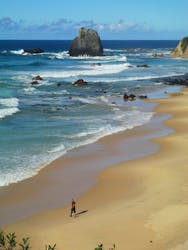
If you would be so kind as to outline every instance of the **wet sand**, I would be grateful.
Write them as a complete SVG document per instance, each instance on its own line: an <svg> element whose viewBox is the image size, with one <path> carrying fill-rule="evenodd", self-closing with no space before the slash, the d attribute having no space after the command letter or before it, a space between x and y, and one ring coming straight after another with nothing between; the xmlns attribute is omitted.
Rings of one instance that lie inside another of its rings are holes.
<svg viewBox="0 0 188 250"><path fill-rule="evenodd" d="M8 219L1 219L1 224L11 224L2 228L11 231L16 231L20 237L26 233L31 236L33 248L38 249L47 243L57 243L59 249L94 249L98 243L102 242L108 248L115 242L119 249L129 249L133 250L150 249L162 250L171 249L186 249L186 244L188 223L187 182L188 175L187 164L188 157L187 153L188 97L188 92L185 88L182 95L175 95L171 98L158 100L161 104L157 109L158 114L163 114L165 119L168 112L174 116L165 122L175 133L161 125L161 116L156 115L154 120L150 123L127 132L106 137L96 143L81 148L70 153L69 157L59 159L43 170L35 177L0 190L1 200L1 208L0 213L2 218L9 218L14 210L17 214ZM73 197L78 197L77 202L78 217L74 218L69 217L69 206L64 206ZM68 190L63 190L63 184L68 185ZM42 197L40 206L36 206ZM87 163L83 165L83 157ZM167 134L165 137L154 138ZM21 219L32 214L29 218ZM17 220L19 222L11 223ZM68 165L66 161L70 161Z"/></svg>

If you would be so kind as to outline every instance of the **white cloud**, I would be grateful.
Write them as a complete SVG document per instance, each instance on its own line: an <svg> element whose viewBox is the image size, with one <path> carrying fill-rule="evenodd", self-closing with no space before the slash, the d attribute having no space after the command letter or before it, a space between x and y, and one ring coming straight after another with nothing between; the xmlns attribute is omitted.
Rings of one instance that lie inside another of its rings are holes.
<svg viewBox="0 0 188 250"><path fill-rule="evenodd" d="M15 21L9 17L5 17L0 19L0 29L1 31L6 30L6 31L13 30L17 31L46 32L61 32L62 30L66 30L70 29L77 30L81 27L83 27L83 26L95 29L99 31L104 31L104 30L108 31L117 32L126 31L132 29L137 30L135 29L139 29L141 30L145 29L149 30L149 26L144 24L140 24L132 22L127 22L123 20L120 20L116 23L107 24L105 23L99 23L95 22L92 20L85 20L78 22L74 22L70 20L62 18L56 20L52 22L36 24L30 24L23 20Z"/></svg>
<svg viewBox="0 0 188 250"><path fill-rule="evenodd" d="M110 23L96 22L92 20L73 21L68 19L62 18L54 20L50 22L30 23L25 20L15 20L9 17L0 18L0 38L5 39L15 39L18 37L21 39L71 39L77 34L80 27L86 27L94 29L98 31L102 39L153 39L161 37L161 39L171 37L176 37L174 35L177 31L172 32L168 32L164 30L160 31L152 28L149 24L145 23L139 23L131 21L120 20L116 22ZM180 32L183 34L185 31Z"/></svg>

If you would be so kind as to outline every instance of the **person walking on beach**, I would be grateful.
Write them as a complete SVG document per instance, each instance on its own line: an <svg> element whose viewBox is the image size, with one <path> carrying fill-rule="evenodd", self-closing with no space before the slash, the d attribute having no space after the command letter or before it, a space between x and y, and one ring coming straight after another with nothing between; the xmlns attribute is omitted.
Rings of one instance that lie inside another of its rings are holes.
<svg viewBox="0 0 188 250"><path fill-rule="evenodd" d="M71 218L73 213L76 214L76 203L74 199L72 199L71 206L71 211L70 216Z"/></svg>

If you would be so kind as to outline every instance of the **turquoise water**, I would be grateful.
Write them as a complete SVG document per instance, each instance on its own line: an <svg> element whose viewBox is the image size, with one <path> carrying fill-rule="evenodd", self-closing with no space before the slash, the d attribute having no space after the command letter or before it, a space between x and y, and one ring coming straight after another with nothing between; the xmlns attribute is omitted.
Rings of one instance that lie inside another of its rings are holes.
<svg viewBox="0 0 188 250"><path fill-rule="evenodd" d="M24 179L36 174L42 165L53 160L74 148L93 142L106 135L133 128L146 123L151 119L154 113L146 108L142 100L131 102L123 102L123 93L146 94L150 97L162 96L167 87L162 83L154 80L160 77L170 76L188 73L187 60L170 58L169 54L172 48L176 45L177 41L103 41L105 57L86 57L71 58L68 54L69 41L0 41L0 169L0 187ZM40 47L46 51L39 55L23 55L23 48L32 48ZM39 85L31 86L32 76L41 75L44 79ZM79 78L86 80L88 85L80 87L71 84ZM165 57L153 58L151 53L163 53ZM150 68L137 68L137 64L148 64Z"/></svg>

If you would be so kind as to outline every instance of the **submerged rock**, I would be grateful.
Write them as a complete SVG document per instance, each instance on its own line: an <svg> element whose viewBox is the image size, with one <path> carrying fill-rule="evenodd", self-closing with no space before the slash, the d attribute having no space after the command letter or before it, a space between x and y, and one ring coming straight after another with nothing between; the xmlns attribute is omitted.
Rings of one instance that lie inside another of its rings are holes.
<svg viewBox="0 0 188 250"><path fill-rule="evenodd" d="M162 53L157 54L159 53L154 53L153 52L152 57L156 58L157 57L164 57L164 54Z"/></svg>
<svg viewBox="0 0 188 250"><path fill-rule="evenodd" d="M139 95L138 98L141 99L147 99L149 97L146 95Z"/></svg>
<svg viewBox="0 0 188 250"><path fill-rule="evenodd" d="M103 64L99 63L92 63L91 66L101 66Z"/></svg>
<svg viewBox="0 0 188 250"><path fill-rule="evenodd" d="M33 81L29 83L32 85L36 85L41 84L37 81Z"/></svg>
<svg viewBox="0 0 188 250"><path fill-rule="evenodd" d="M153 79L153 80L156 84L157 82L161 84L162 83L168 85L178 85L187 86L188 88L188 74L184 74L180 75L167 77L161 77ZM151 80L152 82L152 79Z"/></svg>
<svg viewBox="0 0 188 250"><path fill-rule="evenodd" d="M137 67L147 68L151 67L149 65L145 64L140 64L142 65L137 65Z"/></svg>
<svg viewBox="0 0 188 250"><path fill-rule="evenodd" d="M184 37L179 43L175 49L171 52L171 56L176 57L188 57L188 37Z"/></svg>
<svg viewBox="0 0 188 250"><path fill-rule="evenodd" d="M42 53L45 51L39 48L34 48L32 49L25 49L24 48L23 53L31 54L35 54Z"/></svg>
<svg viewBox="0 0 188 250"><path fill-rule="evenodd" d="M95 56L102 56L103 54L103 49L102 44L100 38L98 34L95 30L82 27L79 32L79 34L71 43L69 51L70 56L78 56L82 55Z"/></svg>

